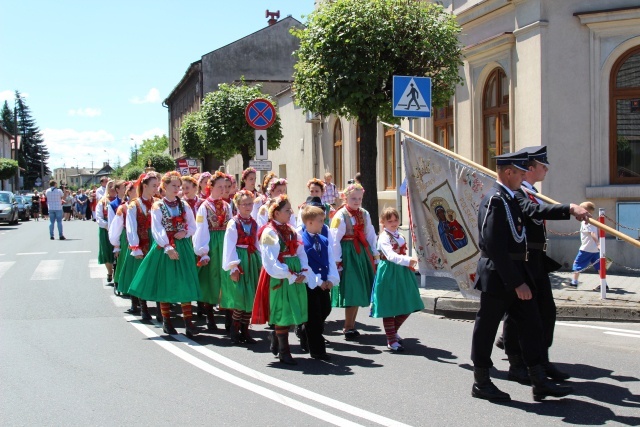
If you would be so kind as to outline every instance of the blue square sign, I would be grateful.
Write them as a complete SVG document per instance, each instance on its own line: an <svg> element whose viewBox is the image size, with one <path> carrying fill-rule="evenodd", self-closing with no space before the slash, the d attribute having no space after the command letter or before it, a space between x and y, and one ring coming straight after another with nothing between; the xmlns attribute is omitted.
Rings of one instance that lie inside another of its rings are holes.
<svg viewBox="0 0 640 427"><path fill-rule="evenodd" d="M402 76L393 76L393 117L431 117L431 77Z"/></svg>

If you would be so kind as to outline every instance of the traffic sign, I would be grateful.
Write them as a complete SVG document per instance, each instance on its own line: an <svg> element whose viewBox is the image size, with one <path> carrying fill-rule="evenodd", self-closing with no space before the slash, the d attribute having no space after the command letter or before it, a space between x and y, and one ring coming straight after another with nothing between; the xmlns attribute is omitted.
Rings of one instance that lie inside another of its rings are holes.
<svg viewBox="0 0 640 427"><path fill-rule="evenodd" d="M39 178L37 178L34 184L36 187L40 187L42 184L42 180Z"/></svg>
<svg viewBox="0 0 640 427"><path fill-rule="evenodd" d="M256 151L255 160L268 160L267 135L267 130L259 130L255 129L255 137Z"/></svg>
<svg viewBox="0 0 640 427"><path fill-rule="evenodd" d="M427 77L397 76L393 76L393 117L431 117L431 78Z"/></svg>
<svg viewBox="0 0 640 427"><path fill-rule="evenodd" d="M186 159L179 159L176 161L177 165L177 170L183 176L192 175L200 172L200 169L197 164L197 160L188 158Z"/></svg>
<svg viewBox="0 0 640 427"><path fill-rule="evenodd" d="M268 99L259 98L250 102L245 109L245 117L249 125L255 129L262 130L266 129L273 125L276 119L276 111L273 105Z"/></svg>
<svg viewBox="0 0 640 427"><path fill-rule="evenodd" d="M249 162L249 166L257 170L264 171L271 171L272 169L272 161L266 160L250 160Z"/></svg>

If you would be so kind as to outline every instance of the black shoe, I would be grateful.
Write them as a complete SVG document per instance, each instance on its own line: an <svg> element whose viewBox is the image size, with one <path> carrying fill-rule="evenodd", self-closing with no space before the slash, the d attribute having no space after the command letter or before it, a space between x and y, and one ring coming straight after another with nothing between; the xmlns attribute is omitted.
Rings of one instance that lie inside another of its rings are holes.
<svg viewBox="0 0 640 427"><path fill-rule="evenodd" d="M141 320L148 321L150 321L152 318L147 308L147 310L142 310L141 313Z"/></svg>
<svg viewBox="0 0 640 427"><path fill-rule="evenodd" d="M50 236L50 240L54 240L54 236Z"/></svg>
<svg viewBox="0 0 640 427"><path fill-rule="evenodd" d="M298 336L300 343L300 350L304 353L308 353L309 351L308 343L308 339L305 328L301 328L301 329Z"/></svg>
<svg viewBox="0 0 640 427"><path fill-rule="evenodd" d="M113 276L108 274L107 277L107 282L110 284L112 281Z"/></svg>
<svg viewBox="0 0 640 427"><path fill-rule="evenodd" d="M542 363L546 376L551 379L555 381L564 381L569 379L571 376L557 369L557 367L550 362Z"/></svg>
<svg viewBox="0 0 640 427"><path fill-rule="evenodd" d="M355 341L359 335L356 330L352 329L351 329L344 332L345 338L345 340L350 341Z"/></svg>
<svg viewBox="0 0 640 427"><path fill-rule="evenodd" d="M235 320L232 324L230 333L231 343L235 345L239 344L244 342L243 338L242 338L240 330L241 326L240 322L236 321Z"/></svg>
<svg viewBox="0 0 640 427"><path fill-rule="evenodd" d="M249 329L249 325L243 323L241 329L241 336L244 342L248 344L255 344L257 341L253 338L250 336Z"/></svg>
<svg viewBox="0 0 640 427"><path fill-rule="evenodd" d="M230 310L226 310L225 313L225 331L229 334L231 330L231 327L233 322L232 315L232 311Z"/></svg>
<svg viewBox="0 0 640 427"><path fill-rule="evenodd" d="M275 330L271 332L269 337L270 341L270 350L274 356L278 356L278 339Z"/></svg>
<svg viewBox="0 0 640 427"><path fill-rule="evenodd" d="M311 354L310 357L317 360L329 361L331 360L331 356L329 354L325 353L323 354Z"/></svg>
<svg viewBox="0 0 640 427"><path fill-rule="evenodd" d="M189 322L185 322L185 335L190 338L192 338L199 334L200 330L192 323L194 322L187 321Z"/></svg>
<svg viewBox="0 0 640 427"><path fill-rule="evenodd" d="M504 336L502 335L496 340L495 345L496 347L502 350L504 350Z"/></svg>
<svg viewBox="0 0 640 427"><path fill-rule="evenodd" d="M218 327L214 319L207 319L206 324L207 330L212 331L217 331L218 329Z"/></svg>
<svg viewBox="0 0 640 427"><path fill-rule="evenodd" d="M172 335L176 335L177 333L176 329L173 327L170 321L163 321L163 331L165 334Z"/></svg>
<svg viewBox="0 0 640 427"><path fill-rule="evenodd" d="M157 309L155 317L157 322L163 322L163 317L159 308L157 308Z"/></svg>
<svg viewBox="0 0 640 427"><path fill-rule="evenodd" d="M563 397L569 395L574 391L572 387L557 385L547 379L543 365L536 365L527 369L531 380L532 385L533 399L536 401L540 401L549 396L556 397Z"/></svg>
<svg viewBox="0 0 640 427"><path fill-rule="evenodd" d="M278 337L278 359L283 363L289 365L297 365L297 362L293 358L291 354L289 345L288 340L288 333Z"/></svg>
<svg viewBox="0 0 640 427"><path fill-rule="evenodd" d="M490 379L489 368L480 368L474 367L474 383L472 389L472 396L476 398L492 401L511 401L509 394L501 391L494 385Z"/></svg>
<svg viewBox="0 0 640 427"><path fill-rule="evenodd" d="M67 239L63 236L59 236L59 240L65 240Z"/></svg>
<svg viewBox="0 0 640 427"><path fill-rule="evenodd" d="M531 385L531 383L528 372L521 355L507 355L510 364L508 372L508 380L511 381L517 382L524 385Z"/></svg>
<svg viewBox="0 0 640 427"><path fill-rule="evenodd" d="M126 310L128 314L139 314L141 312L140 307L135 306L133 306Z"/></svg>

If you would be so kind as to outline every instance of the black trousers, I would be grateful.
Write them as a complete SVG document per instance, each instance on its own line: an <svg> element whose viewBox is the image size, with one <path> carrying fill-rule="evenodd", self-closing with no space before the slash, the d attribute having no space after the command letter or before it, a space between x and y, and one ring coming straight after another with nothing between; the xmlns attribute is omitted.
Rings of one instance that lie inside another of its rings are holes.
<svg viewBox="0 0 640 427"><path fill-rule="evenodd" d="M519 299L513 290L507 295L502 296L485 293L481 293L480 308L477 314L473 333L471 358L475 367L484 368L489 368L493 366L491 356L494 340L503 316L507 314L514 323L518 334L518 338L526 366L534 366L542 363L542 328L539 311L535 297L531 300L524 301Z"/></svg>
<svg viewBox="0 0 640 427"><path fill-rule="evenodd" d="M322 289L318 287L310 290L307 286L308 306L308 320L303 326L303 330L307 337L308 348L311 355L322 355L326 353L326 349L323 334L325 320L329 315L331 311L331 304L330 291Z"/></svg>
<svg viewBox="0 0 640 427"><path fill-rule="evenodd" d="M555 302L553 296L550 279L543 262L544 252L532 249L530 256L529 264L536 286L536 299L542 327L543 358L548 361L548 349L552 346L557 314ZM504 334L505 352L509 355L518 355L522 353L519 343L517 328L514 321L507 314L505 321L503 330Z"/></svg>

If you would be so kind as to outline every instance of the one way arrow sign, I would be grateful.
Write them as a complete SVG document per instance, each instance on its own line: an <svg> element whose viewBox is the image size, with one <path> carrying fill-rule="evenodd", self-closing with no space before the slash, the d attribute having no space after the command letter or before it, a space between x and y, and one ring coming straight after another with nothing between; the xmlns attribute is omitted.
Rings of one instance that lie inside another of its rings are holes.
<svg viewBox="0 0 640 427"><path fill-rule="evenodd" d="M268 160L267 137L267 130L255 130L255 137L256 151L255 160Z"/></svg>

